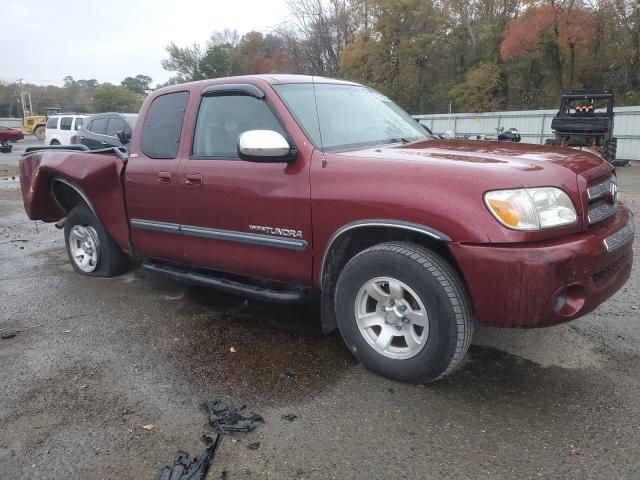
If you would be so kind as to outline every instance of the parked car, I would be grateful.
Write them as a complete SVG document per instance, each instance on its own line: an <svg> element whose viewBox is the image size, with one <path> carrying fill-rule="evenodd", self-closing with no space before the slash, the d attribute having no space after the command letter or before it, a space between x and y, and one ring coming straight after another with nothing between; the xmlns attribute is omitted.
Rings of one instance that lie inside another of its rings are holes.
<svg viewBox="0 0 640 480"><path fill-rule="evenodd" d="M45 145L70 145L72 137L83 124L88 115L64 114L57 115L52 116L47 120L45 134Z"/></svg>
<svg viewBox="0 0 640 480"><path fill-rule="evenodd" d="M261 300L295 303L320 296L322 329L327 333L338 327L350 351L371 370L394 379L424 383L454 372L467 352L476 323L506 327L542 327L573 320L591 311L620 289L630 276L635 223L630 210L619 201L615 169L595 152L509 142L434 139L391 100L372 90L351 82L303 76L269 75L214 79L167 87L149 94L127 150L93 152L38 151L20 158L20 179L26 212L31 220L56 221L63 231L70 263L79 274L108 277L124 273L134 252L144 258L144 269Z"/></svg>
<svg viewBox="0 0 640 480"><path fill-rule="evenodd" d="M0 140L15 142L24 138L24 134L20 129L2 126L0 126Z"/></svg>
<svg viewBox="0 0 640 480"><path fill-rule="evenodd" d="M87 119L82 129L78 131L77 136L73 139L73 143L86 145L91 150L113 147L117 147L126 145L131 137L132 132L135 126L138 115L129 113L122 114L120 113L111 112L93 115ZM123 132L120 140L118 137L118 132Z"/></svg>

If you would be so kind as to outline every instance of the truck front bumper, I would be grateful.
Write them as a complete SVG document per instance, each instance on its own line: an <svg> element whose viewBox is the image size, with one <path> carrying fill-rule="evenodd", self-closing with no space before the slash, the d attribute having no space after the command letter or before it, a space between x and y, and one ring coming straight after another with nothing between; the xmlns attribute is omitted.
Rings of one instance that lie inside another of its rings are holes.
<svg viewBox="0 0 640 480"><path fill-rule="evenodd" d="M458 243L449 244L451 251L464 277L475 311L476 317L481 324L491 326L532 328L552 325L573 320L590 312L620 289L630 276L633 260L632 245L636 231L634 216L621 204L614 218L583 233L545 242L522 244L485 245Z"/></svg>

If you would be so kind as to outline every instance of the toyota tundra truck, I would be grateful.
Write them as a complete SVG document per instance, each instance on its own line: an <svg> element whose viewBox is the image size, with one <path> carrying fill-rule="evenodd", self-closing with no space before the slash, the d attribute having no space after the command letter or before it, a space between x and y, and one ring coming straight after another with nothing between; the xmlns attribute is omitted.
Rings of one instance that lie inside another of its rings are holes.
<svg viewBox="0 0 640 480"><path fill-rule="evenodd" d="M309 76L265 75L207 80L162 88L149 95L142 107L127 148L87 152L61 146L30 151L20 160L20 182L28 218L56 223L63 230L70 263L80 275L110 277L126 272L132 254L143 258L143 269L255 299L285 303L317 301L324 333L338 328L351 353L375 373L404 381L426 383L448 375L461 364L477 324L505 327L542 327L570 321L590 312L621 288L630 275L635 224L631 211L618 201L618 184L613 167L594 152L539 145L438 139L384 95L357 83Z"/></svg>

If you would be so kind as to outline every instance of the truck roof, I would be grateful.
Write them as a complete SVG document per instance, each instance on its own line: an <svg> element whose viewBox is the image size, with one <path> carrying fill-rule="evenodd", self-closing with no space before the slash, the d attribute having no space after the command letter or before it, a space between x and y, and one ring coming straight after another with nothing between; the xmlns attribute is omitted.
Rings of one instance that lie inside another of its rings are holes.
<svg viewBox="0 0 640 480"><path fill-rule="evenodd" d="M271 84L312 83L327 83L349 85L360 85L354 82L318 76L285 74L262 74L258 75L245 75L202 80L174 85L165 87L154 92L155 95L159 92L165 93L171 91L182 90L186 87L195 87L200 86L203 88L210 85L234 83L250 83L254 81L262 81Z"/></svg>

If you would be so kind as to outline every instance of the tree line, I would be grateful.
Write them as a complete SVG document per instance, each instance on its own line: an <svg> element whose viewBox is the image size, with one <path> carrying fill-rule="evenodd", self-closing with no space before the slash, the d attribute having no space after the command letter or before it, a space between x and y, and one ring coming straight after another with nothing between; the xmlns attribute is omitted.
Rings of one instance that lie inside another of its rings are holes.
<svg viewBox="0 0 640 480"><path fill-rule="evenodd" d="M242 35L232 30L215 31L204 45L181 46L172 43L166 47L167 55L161 66L173 75L164 85L232 75L271 73L295 73L343 78L360 82L377 89L399 103L411 113L435 113L449 111L476 111L556 108L561 92L582 88L603 88L615 91L617 105L640 105L640 0L288 0L291 20L266 33L252 31ZM138 75L124 79L121 85L99 84L94 80L76 80L66 77L64 87L29 87L38 105L49 106L60 104L67 110L86 111L114 110L135 111L150 88L151 78ZM15 94L15 85L0 85L0 116L4 115Z"/></svg>
<svg viewBox="0 0 640 480"><path fill-rule="evenodd" d="M129 112L137 112L146 95L151 89L152 78L140 74L133 77L127 77L118 85L110 83L99 83L96 79L82 80L76 80L69 75L63 79L63 86L26 84L21 85L17 82L7 83L0 83L0 117L22 117L21 90L30 93L33 110L33 114L43 114L46 107L58 107L67 112L90 113L110 111Z"/></svg>
<svg viewBox="0 0 640 480"><path fill-rule="evenodd" d="M172 44L167 47L168 58L163 62L164 69L176 73L169 83L231 75L255 73L299 73L345 78L372 86L397 101L412 113L446 112L450 107L457 111L557 108L561 92L582 88L606 88L616 92L616 105L640 104L640 1L631 0L289 0L289 8L293 21L266 34L251 32L241 36L232 31L215 32L206 44L183 47Z"/></svg>

